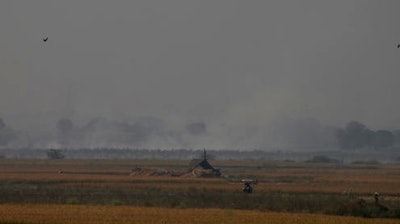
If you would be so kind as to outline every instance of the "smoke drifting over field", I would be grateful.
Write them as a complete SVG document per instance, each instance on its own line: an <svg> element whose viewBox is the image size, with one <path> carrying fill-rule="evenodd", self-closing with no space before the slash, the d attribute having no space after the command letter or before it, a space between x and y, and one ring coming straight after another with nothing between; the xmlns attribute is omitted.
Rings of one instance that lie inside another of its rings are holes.
<svg viewBox="0 0 400 224"><path fill-rule="evenodd" d="M400 51L396 47L400 39L400 30L398 26L400 2L394 0L381 2L358 0L328 1L308 0L300 2L287 0L265 1L131 1L74 1L2 1L0 9L0 25L2 32L0 39L0 116L8 126L18 131L19 140L13 144L32 147L90 147L202 148L265 149L294 149L327 148L333 145L334 137L332 127L344 126L347 121L356 120L369 125L373 129L399 127L399 102L394 99L400 92L398 87ZM74 124L70 130L60 134L57 124L60 118L69 119ZM43 37L49 37L48 41L42 42Z"/></svg>
<svg viewBox="0 0 400 224"><path fill-rule="evenodd" d="M172 125L162 119L151 117L142 117L130 122L113 120L102 118L93 119L83 125L77 125L71 120L63 118L59 120L52 133L45 133L41 135L20 136L15 140L11 141L7 146L27 147L28 143L30 148L69 148L73 149L88 148L136 148L159 149L193 149L206 148L210 149L267 150L294 150L298 151L311 150L326 150L336 146L335 141L335 129L324 126L315 120L290 120L275 122L267 127L259 126L231 126L226 124L212 125L200 121L187 123L180 125Z"/></svg>

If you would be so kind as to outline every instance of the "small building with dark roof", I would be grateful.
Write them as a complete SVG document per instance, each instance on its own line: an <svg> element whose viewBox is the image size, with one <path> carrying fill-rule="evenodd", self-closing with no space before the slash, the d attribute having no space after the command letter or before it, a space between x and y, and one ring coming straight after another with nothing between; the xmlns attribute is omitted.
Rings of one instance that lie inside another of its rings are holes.
<svg viewBox="0 0 400 224"><path fill-rule="evenodd" d="M190 162L190 165L192 169L192 173L195 174L200 173L197 171L202 170L207 171L205 172L200 172L203 174L200 176L212 176L216 177L221 176L220 170L215 168L209 163L207 159L206 150L204 149L203 155L203 159L195 159ZM207 173L207 175L203 175L206 173ZM198 176L200 175L195 175Z"/></svg>

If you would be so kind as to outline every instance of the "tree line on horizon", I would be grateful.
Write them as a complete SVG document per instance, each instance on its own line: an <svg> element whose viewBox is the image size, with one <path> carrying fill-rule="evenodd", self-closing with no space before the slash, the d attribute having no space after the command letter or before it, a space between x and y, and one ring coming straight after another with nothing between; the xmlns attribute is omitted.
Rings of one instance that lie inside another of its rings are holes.
<svg viewBox="0 0 400 224"><path fill-rule="evenodd" d="M370 149L379 150L392 147L400 143L400 130L391 131L387 130L377 130L375 131L370 129L365 125L359 122L355 121L351 121L343 128L339 128L336 133L336 137L340 148L347 150L364 149Z"/></svg>
<svg viewBox="0 0 400 224"><path fill-rule="evenodd" d="M93 131L98 130L102 130L109 131L116 130L113 139L107 139L117 142L122 139L128 143L139 143L144 142L150 135L161 135L165 125L159 120L153 119L149 119L132 124L111 122L104 119L94 119L90 121L82 127L78 128L74 126L73 121L67 118L60 118L55 125L57 131L56 140L61 147L68 148L71 142L80 140L87 135L93 135ZM365 125L357 121L351 121L346 124L344 128L334 128L334 137L336 140L336 147L346 150L355 150L359 149L380 150L400 146L400 129L392 131L386 130L371 130ZM1 117L0 120L0 147L4 147L11 146L18 141L20 133L16 131L7 125ZM201 136L206 134L207 130L206 124L201 122L186 124L185 131L191 135Z"/></svg>

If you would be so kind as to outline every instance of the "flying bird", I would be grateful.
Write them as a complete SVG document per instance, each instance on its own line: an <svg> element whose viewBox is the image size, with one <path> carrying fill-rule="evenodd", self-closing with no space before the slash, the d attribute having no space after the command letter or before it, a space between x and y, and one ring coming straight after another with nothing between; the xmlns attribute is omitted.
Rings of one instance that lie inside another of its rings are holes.
<svg viewBox="0 0 400 224"><path fill-rule="evenodd" d="M42 39L44 40L42 41L46 42L48 39L48 37Z"/></svg>

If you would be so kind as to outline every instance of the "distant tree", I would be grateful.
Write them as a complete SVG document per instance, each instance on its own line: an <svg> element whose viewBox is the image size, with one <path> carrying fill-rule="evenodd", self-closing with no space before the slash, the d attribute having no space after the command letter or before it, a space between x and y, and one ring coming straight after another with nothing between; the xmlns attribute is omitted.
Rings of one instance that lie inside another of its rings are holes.
<svg viewBox="0 0 400 224"><path fill-rule="evenodd" d="M375 144L376 132L371 130L367 129L364 134L365 134L366 146L371 149L375 149Z"/></svg>
<svg viewBox="0 0 400 224"><path fill-rule="evenodd" d="M46 152L48 158L51 159L63 159L65 157L63 153L62 154L61 150L51 149Z"/></svg>
<svg viewBox="0 0 400 224"><path fill-rule="evenodd" d="M307 162L314 163L339 163L342 162L336 159L333 159L326 156L314 156L314 157L307 161Z"/></svg>
<svg viewBox="0 0 400 224"><path fill-rule="evenodd" d="M355 121L353 121L348 123L344 129L338 129L336 135L340 146L344 149L354 149L367 147L371 149L376 149L374 150L390 147L395 143L396 139L396 135L389 131L383 130L373 131L369 129L364 125ZM397 136L400 140L400 131Z"/></svg>
<svg viewBox="0 0 400 224"><path fill-rule="evenodd" d="M369 129L364 125L356 121L350 121L346 126L344 130L343 129L339 129L336 136L337 136L339 144L343 149L354 149L361 148L367 146L368 138L371 133Z"/></svg>
<svg viewBox="0 0 400 224"><path fill-rule="evenodd" d="M394 136L394 144L399 145L400 145L400 130L395 130L392 132Z"/></svg>
<svg viewBox="0 0 400 224"><path fill-rule="evenodd" d="M373 139L373 143L374 149L378 149L387 148L393 146L395 139L395 137L393 133L389 131L385 130L380 130L376 131L374 136Z"/></svg>

